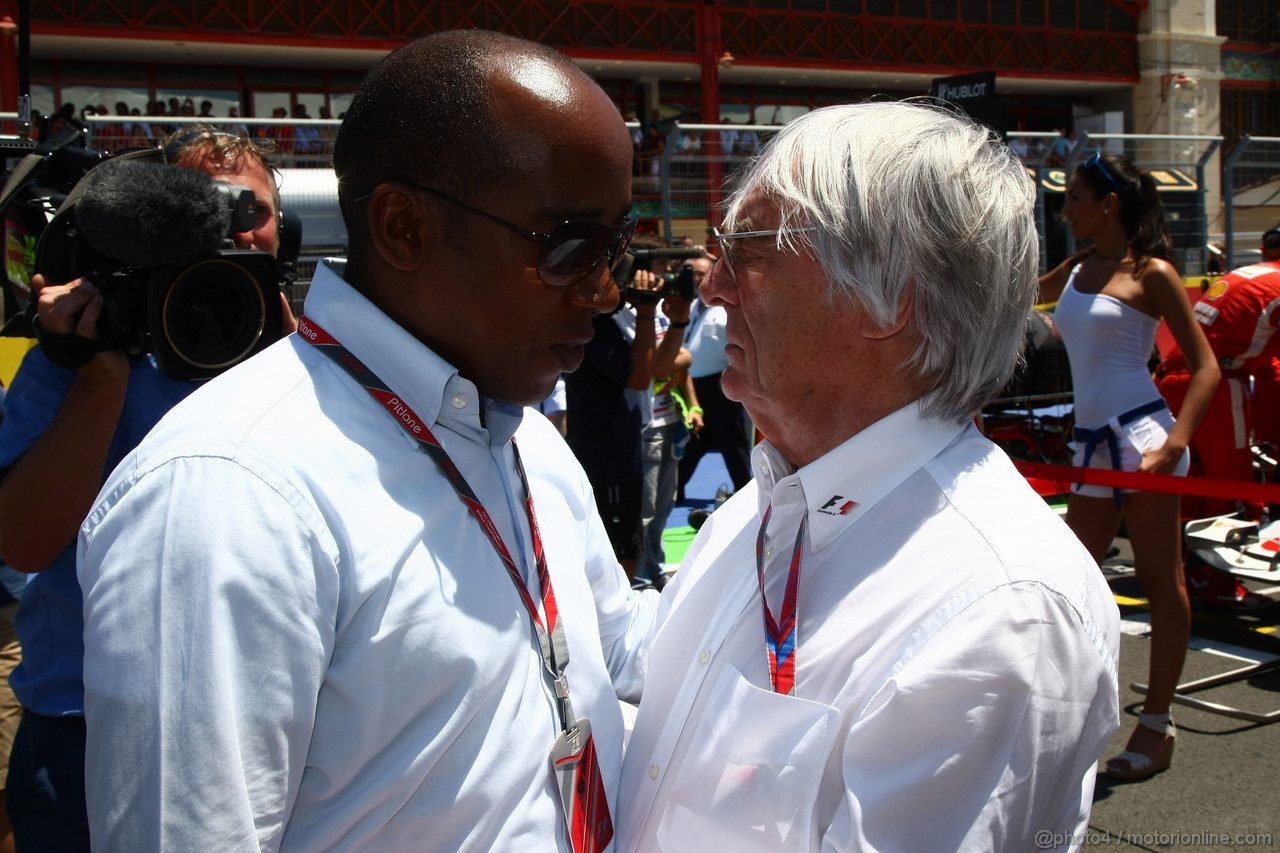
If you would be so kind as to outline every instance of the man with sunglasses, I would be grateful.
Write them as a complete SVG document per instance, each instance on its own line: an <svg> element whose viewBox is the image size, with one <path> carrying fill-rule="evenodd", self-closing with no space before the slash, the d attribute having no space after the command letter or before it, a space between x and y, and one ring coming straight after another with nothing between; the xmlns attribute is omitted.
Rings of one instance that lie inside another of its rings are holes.
<svg viewBox="0 0 1280 853"><path fill-rule="evenodd" d="M18 849L72 851L89 849L84 797L85 728L81 594L75 571L75 537L105 477L166 413L193 390L193 384L164 377L149 358L130 358L118 351L102 351L76 370L54 364L40 345L26 355L8 396L8 416L0 431L0 553L14 567L31 574L15 623L26 656L10 678L24 711L12 751L6 796ZM269 159L272 150L241 136L188 128L165 144L167 161L252 190L260 213L253 230L233 235L236 247L278 254L278 195ZM37 275L39 321L46 331L94 338L103 297L91 281L45 282ZM281 293L285 333L292 332L293 317Z"/></svg>
<svg viewBox="0 0 1280 853"><path fill-rule="evenodd" d="M1036 285L1035 191L1020 162L988 130L944 110L908 103L870 103L819 109L788 124L741 176L728 202L718 261L701 288L704 301L727 312L724 393L742 402L766 438L753 452L754 479L706 520L664 599L648 654L644 695L628 748L620 793L619 842L623 850L887 850L1012 851L1077 848L1087 824L1097 759L1118 724L1116 685L1119 616L1108 587L1080 543L1025 482L1006 456L975 429L974 415L1005 383L1016 361Z"/></svg>
<svg viewBox="0 0 1280 853"><path fill-rule="evenodd" d="M572 61L548 48L485 31L459 30L429 36L391 53L366 76L335 139L334 162L350 244L348 261L328 260L316 272L296 334L210 383L173 412L110 479L82 532L80 558L86 611L89 811L95 843L106 849L604 850L610 844L623 730L618 698L639 695L639 651L658 598L634 593L614 557L583 472L553 425L533 409L581 359L595 319L619 300L610 272L632 235L629 136L614 104Z"/></svg>

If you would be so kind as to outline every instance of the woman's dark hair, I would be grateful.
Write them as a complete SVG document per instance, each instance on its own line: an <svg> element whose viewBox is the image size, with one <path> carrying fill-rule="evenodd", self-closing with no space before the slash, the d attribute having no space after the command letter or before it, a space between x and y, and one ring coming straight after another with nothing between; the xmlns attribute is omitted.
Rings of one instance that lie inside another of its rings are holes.
<svg viewBox="0 0 1280 853"><path fill-rule="evenodd" d="M1172 262L1173 256L1173 245L1155 182L1150 174L1135 167L1131 161L1120 155L1098 153L1089 157L1075 171L1099 198L1113 192L1119 197L1121 222L1127 236L1134 259L1136 275L1140 275L1153 257Z"/></svg>

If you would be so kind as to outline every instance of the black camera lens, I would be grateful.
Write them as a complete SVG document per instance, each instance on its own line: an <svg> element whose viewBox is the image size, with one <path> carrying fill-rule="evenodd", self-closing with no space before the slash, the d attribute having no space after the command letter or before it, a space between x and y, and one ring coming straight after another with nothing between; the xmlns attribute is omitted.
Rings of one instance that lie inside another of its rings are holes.
<svg viewBox="0 0 1280 853"><path fill-rule="evenodd" d="M159 332L177 357L200 369L220 370L236 363L252 353L262 335L267 311L261 287L243 266L221 258L212 258L189 266L175 278L165 294L161 308Z"/></svg>

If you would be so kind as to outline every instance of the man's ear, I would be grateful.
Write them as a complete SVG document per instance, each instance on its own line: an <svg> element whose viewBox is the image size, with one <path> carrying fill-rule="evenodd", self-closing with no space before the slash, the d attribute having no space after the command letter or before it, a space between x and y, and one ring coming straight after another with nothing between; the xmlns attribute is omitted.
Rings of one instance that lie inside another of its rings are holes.
<svg viewBox="0 0 1280 853"><path fill-rule="evenodd" d="M887 339L899 334L908 326L912 315L914 291L914 282L910 282L907 286L899 303L897 313L890 325L883 327L879 326L869 312L862 311L859 326L859 332L864 338L878 340Z"/></svg>
<svg viewBox="0 0 1280 853"><path fill-rule="evenodd" d="M413 195L391 184L382 184L376 188L367 203L367 218L373 245L385 263L400 271L411 271L419 267L425 259L426 234L429 226L428 215L417 203Z"/></svg>

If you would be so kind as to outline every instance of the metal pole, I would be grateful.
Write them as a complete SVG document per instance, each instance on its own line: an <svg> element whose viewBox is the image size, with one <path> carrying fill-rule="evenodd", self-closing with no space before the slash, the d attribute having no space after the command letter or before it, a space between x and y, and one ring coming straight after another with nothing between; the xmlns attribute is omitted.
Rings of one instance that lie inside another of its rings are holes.
<svg viewBox="0 0 1280 853"><path fill-rule="evenodd" d="M1234 258L1235 238L1234 209L1234 173L1236 164L1253 141L1248 134L1243 134L1226 159L1223 166L1224 203L1225 223L1225 252L1224 271L1229 271L1235 268Z"/></svg>
<svg viewBox="0 0 1280 853"><path fill-rule="evenodd" d="M19 0L18 9L18 42L17 46L19 134L31 137L30 104L30 75L29 70L30 48L30 0Z"/></svg>
<svg viewBox="0 0 1280 853"><path fill-rule="evenodd" d="M1212 140L1208 145L1196 163L1197 189L1196 202L1200 228L1199 241L1201 249L1201 273L1207 272L1208 240L1208 213L1205 201L1206 193L1206 166L1208 161L1221 145L1222 141L1220 137Z"/></svg>
<svg viewBox="0 0 1280 853"><path fill-rule="evenodd" d="M673 230L672 196L671 191L671 152L677 137L678 122L673 122L664 138L663 148L660 157L660 171L659 175L662 219L664 237L669 245L672 238Z"/></svg>
<svg viewBox="0 0 1280 853"><path fill-rule="evenodd" d="M1076 143L1069 151L1063 164L1064 176L1064 181L1069 182L1071 176L1074 171L1082 153L1087 147L1090 136L1089 131L1084 130L1079 133L1079 138ZM1069 226L1065 230L1065 241L1068 258L1076 252L1076 246L1074 237Z"/></svg>

